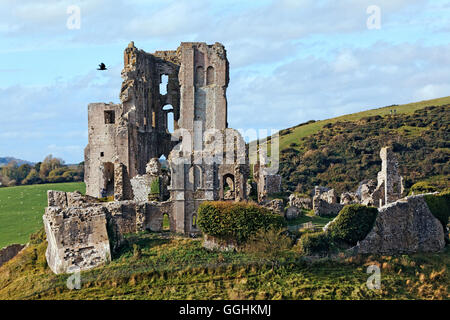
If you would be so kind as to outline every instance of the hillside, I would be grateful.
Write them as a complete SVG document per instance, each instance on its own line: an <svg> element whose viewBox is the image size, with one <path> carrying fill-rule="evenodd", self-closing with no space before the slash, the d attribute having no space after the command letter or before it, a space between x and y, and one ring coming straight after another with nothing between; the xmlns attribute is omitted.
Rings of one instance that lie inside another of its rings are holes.
<svg viewBox="0 0 450 320"><path fill-rule="evenodd" d="M145 233L128 237L128 245L121 250L108 265L80 273L80 290L69 290L66 284L69 275L54 275L45 261L46 240L43 230L33 237L30 246L0 268L0 299L233 299L285 299L448 299L450 253L449 248L441 254L417 254L397 257L381 256L360 256L337 260L323 259L313 260L301 257L294 249L269 258L242 252L212 252L202 248L200 240L182 238L167 234ZM382 268L382 288L377 290L369 290L366 283L369 276L366 272L368 265L376 264Z"/></svg>
<svg viewBox="0 0 450 320"><path fill-rule="evenodd" d="M28 164L32 165L33 163L29 161L18 159L17 159L13 157L0 157L0 167L6 165L12 161L15 161L19 166L23 164Z"/></svg>
<svg viewBox="0 0 450 320"><path fill-rule="evenodd" d="M310 192L315 185L323 185L335 188L339 193L345 191L354 191L361 180L368 179L375 179L380 167L379 151L382 146L391 145L398 154L399 164L406 188L419 181L426 180L442 188L450 186L450 170L448 164L450 157L450 97L403 105L381 108L316 122L313 121L280 131L280 173L283 178L283 186L286 191ZM390 113L395 109L396 113Z"/></svg>

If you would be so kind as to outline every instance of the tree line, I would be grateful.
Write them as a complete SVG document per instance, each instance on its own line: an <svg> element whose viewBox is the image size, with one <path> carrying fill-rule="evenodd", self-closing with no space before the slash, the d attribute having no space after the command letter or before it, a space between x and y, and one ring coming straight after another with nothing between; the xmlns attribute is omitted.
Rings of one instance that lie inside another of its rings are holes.
<svg viewBox="0 0 450 320"><path fill-rule="evenodd" d="M48 183L71 182L82 181L84 177L84 162L77 165L66 165L62 159L53 157L52 155L48 155L44 160L33 165L28 164L18 165L16 161L12 161L4 166L0 167L0 187Z"/></svg>

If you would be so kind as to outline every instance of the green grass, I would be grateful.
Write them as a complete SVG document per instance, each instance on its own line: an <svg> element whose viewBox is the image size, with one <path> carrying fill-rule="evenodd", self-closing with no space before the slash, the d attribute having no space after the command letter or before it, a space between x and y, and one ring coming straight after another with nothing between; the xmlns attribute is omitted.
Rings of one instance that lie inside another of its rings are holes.
<svg viewBox="0 0 450 320"><path fill-rule="evenodd" d="M280 150L288 148L291 143L297 143L302 138L316 133L321 130L323 126L329 123L334 123L340 121L356 121L362 118L366 117L379 115L382 116L389 115L391 110L396 109L397 114L411 114L415 111L429 106L440 106L450 104L450 97L446 97L442 98L430 100L395 106L391 106L374 109L342 116L330 119L318 121L313 123L301 126L293 127L291 133L286 135L280 136Z"/></svg>
<svg viewBox="0 0 450 320"><path fill-rule="evenodd" d="M42 227L42 217L44 213L44 209L47 205L47 190L72 191L78 190L85 194L85 183L62 183L24 186L0 188L0 248L10 244L16 243L25 244L28 240L30 235L38 230Z"/></svg>
<svg viewBox="0 0 450 320"><path fill-rule="evenodd" d="M107 265L81 273L81 290L69 290L66 285L68 275L55 275L49 270L45 260L46 241L32 244L15 258L0 267L0 299L220 299L449 299L448 289L450 285L448 270L450 263L450 248L439 254L420 254L396 256L359 256L347 258L343 257L338 260L328 258L312 260L301 256L293 249L277 258L278 262L274 263L261 257L241 252L212 252L202 248L200 240L164 236L150 233L128 236L129 245L123 248L118 257ZM370 275L366 273L368 266L374 264L381 267L381 290L371 290L367 288L366 281ZM133 244L137 244L141 249L140 258L133 257Z"/></svg>
<svg viewBox="0 0 450 320"><path fill-rule="evenodd" d="M289 221L288 224L290 226L294 226L299 225L305 223L312 222L314 226L320 227L324 227L328 222L334 219L334 217L321 217L314 214L314 211L310 210L312 211L303 211L305 214L295 219Z"/></svg>

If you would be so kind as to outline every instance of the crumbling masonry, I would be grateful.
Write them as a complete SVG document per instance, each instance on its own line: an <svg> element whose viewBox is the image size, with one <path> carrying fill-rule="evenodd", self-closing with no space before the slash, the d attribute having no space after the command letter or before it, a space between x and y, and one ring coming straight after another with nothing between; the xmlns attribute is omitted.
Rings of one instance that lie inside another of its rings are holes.
<svg viewBox="0 0 450 320"><path fill-rule="evenodd" d="M123 234L145 230L162 231L164 214L169 217L171 231L188 235L197 233L196 214L199 205L206 200L246 200L249 166L245 143L238 131L228 128L226 91L229 80L229 66L224 46L219 43L208 45L204 43L182 43L175 51L158 51L151 54L137 49L132 41L124 52L123 82L120 94L121 104L105 103L93 103L88 106L89 142L85 150L85 178L87 195L49 192L49 205L44 216L44 223L49 241L47 260L52 270L57 273L88 269L110 260L112 250L119 245ZM168 168L161 168L160 159L163 155L168 161ZM167 78L167 87L162 86L163 78ZM112 202L99 202L99 198Z"/></svg>

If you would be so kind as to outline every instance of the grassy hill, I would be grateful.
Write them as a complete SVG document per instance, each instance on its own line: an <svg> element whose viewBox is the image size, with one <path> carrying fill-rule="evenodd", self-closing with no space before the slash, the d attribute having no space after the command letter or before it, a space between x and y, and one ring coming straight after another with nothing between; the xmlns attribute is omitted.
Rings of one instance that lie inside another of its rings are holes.
<svg viewBox="0 0 450 320"><path fill-rule="evenodd" d="M8 164L12 161L15 161L19 166L23 164L28 164L32 165L34 163L25 160L17 159L13 157L0 157L0 167Z"/></svg>
<svg viewBox="0 0 450 320"><path fill-rule="evenodd" d="M351 114L329 119L311 122L312 123L302 124L280 131L280 150L288 148L290 144L295 142L304 137L317 133L326 125L331 123L352 121L356 121L366 117L379 116L390 116L390 111L395 109L397 114L410 114L420 109L431 106L439 106L450 105L450 96L442 98L400 105L395 105L378 108Z"/></svg>
<svg viewBox="0 0 450 320"><path fill-rule="evenodd" d="M146 233L128 236L128 243L108 265L81 273L81 290L69 290L66 285L69 275L54 275L46 265L45 254L46 246L45 233L33 237L30 246L0 268L0 299L271 299L449 299L450 280L448 270L450 263L450 252L448 246L445 252L438 254L418 254L407 256L361 256L338 259L309 259L302 257L293 249L270 258L243 252L211 252L201 247L201 241L162 234ZM368 278L367 267L374 264L380 266L382 275L381 289L369 290L366 284Z"/></svg>
<svg viewBox="0 0 450 320"><path fill-rule="evenodd" d="M42 217L44 213L44 209L47 205L47 190L73 191L78 190L84 193L85 189L84 183L60 183L56 184L48 184L0 188L0 248L13 243L18 243L23 244L27 242L30 235L38 230L42 227Z"/></svg>
<svg viewBox="0 0 450 320"><path fill-rule="evenodd" d="M334 188L339 192L354 191L361 180L368 179L375 179L380 167L379 151L382 146L391 145L398 154L400 168L407 189L416 182L425 180L441 188L450 187L450 172L448 164L450 157L450 97L402 105L389 106L316 122L312 121L280 131L280 173L283 178L283 186L286 191L310 192L315 185L326 185ZM396 114L390 114L395 108Z"/></svg>

